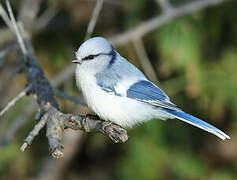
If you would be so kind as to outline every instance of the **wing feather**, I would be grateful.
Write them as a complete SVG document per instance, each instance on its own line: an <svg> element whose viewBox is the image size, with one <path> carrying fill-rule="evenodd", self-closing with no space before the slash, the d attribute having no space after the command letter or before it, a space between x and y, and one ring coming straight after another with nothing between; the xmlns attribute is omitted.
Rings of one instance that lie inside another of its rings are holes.
<svg viewBox="0 0 237 180"><path fill-rule="evenodd" d="M171 102L170 101L169 97L159 88L149 81L145 80L140 80L138 81L132 85L131 85L127 91L127 97L150 104L154 106L156 106L174 110L180 110L176 105Z"/></svg>

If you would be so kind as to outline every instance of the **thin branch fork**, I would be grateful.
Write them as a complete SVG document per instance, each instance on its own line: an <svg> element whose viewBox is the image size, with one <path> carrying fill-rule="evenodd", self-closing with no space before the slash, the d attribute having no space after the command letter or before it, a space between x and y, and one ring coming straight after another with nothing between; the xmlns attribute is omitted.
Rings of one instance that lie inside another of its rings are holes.
<svg viewBox="0 0 237 180"><path fill-rule="evenodd" d="M24 46L22 35L21 37L20 32L16 22L15 18L13 14L12 9L8 0L6 0L6 3L10 18L12 23L11 23L14 29L14 31L16 34L17 39L21 49L24 56L26 56L27 50L26 52L25 44ZM8 27L11 28L11 27L12 26Z"/></svg>
<svg viewBox="0 0 237 180"><path fill-rule="evenodd" d="M108 38L111 43L116 46L117 45L123 45L127 43L143 37L145 35L156 29L157 29L163 25L168 23L172 20L174 19L190 13L195 12L199 10L225 2L228 2L228 0L194 0L178 7L172 7L169 12L170 13L163 13L152 18L131 29ZM52 83L54 86L63 82L64 82L70 78L74 73L75 66L72 64L73 65L69 65L59 74L58 74Z"/></svg>
<svg viewBox="0 0 237 180"><path fill-rule="evenodd" d="M15 34L24 56L24 63L26 67L24 70L28 83L31 84L30 93L34 95L39 106L39 109L43 112L39 122L35 126L25 140L24 144L22 145L21 150L24 151L32 142L34 138L45 125L46 127L50 150L51 150L53 157L58 158L63 157L62 149L63 147L61 143L64 129L70 128L76 130L83 130L87 132L94 131L98 131L106 135L115 142L124 142L128 139L126 131L119 126L112 123L101 121L98 117L81 115L63 114L65 113L60 112L57 101L54 97L54 92L53 88L45 76L43 71L40 66L34 54L33 48L30 41L25 31L24 38L21 33L24 32L23 25L22 28L23 31L20 32L13 15L10 4L7 0L6 1L8 8L8 12L11 18L11 22L15 30Z"/></svg>
<svg viewBox="0 0 237 180"><path fill-rule="evenodd" d="M49 113L54 111L53 108L59 112L57 102L53 97L54 93L52 89L53 89L48 81L45 77L43 72L40 67L34 55L32 47L28 38L23 38L26 44L26 49L32 51L26 56L29 60L26 64L27 67L25 71L27 75L28 84L35 81L32 85L32 94L36 95L37 101L41 109L43 109L46 113L41 117L48 117L46 125L47 131L50 127L50 123L57 124L53 120L55 116L45 116ZM128 42L137 38L140 38L147 33L148 33L175 18L200 9L223 2L228 0L200 0L198 1L194 1L182 6L172 8L172 13L165 13L153 18L130 30L126 32L113 37L109 39L113 44L124 44ZM61 148L60 138L59 134L54 134L53 138L49 138L49 143L50 145L53 139L56 145L57 143L59 148L54 149L54 152L60 156ZM67 68L67 77L63 76L66 80L68 76L70 78L75 67L71 66ZM56 84L61 83L61 81L55 81ZM48 102L51 108L47 108ZM9 27L10 28L14 27L11 24ZM60 129L63 133L63 128L59 128ZM2 16L1 12L0 16ZM60 125L57 127L61 127Z"/></svg>
<svg viewBox="0 0 237 180"><path fill-rule="evenodd" d="M30 92L32 86L30 85L28 86L22 91L14 98L9 102L8 103L0 112L0 117L6 112L13 106L14 106L16 102L26 95Z"/></svg>
<svg viewBox="0 0 237 180"><path fill-rule="evenodd" d="M108 40L114 44L124 44L129 42L135 39L142 37L146 34L156 29L165 24L166 24L175 18L203 9L207 7L226 2L229 0L192 0L192 1L180 6L176 7L172 6L172 7L167 13L163 13L152 18L127 31L117 35L111 37L110 39Z"/></svg>
<svg viewBox="0 0 237 180"><path fill-rule="evenodd" d="M56 96L57 95L59 97L64 98L62 99L67 99L77 104L78 104L82 105L87 106L86 102L82 99L72 96L69 95L55 88L53 89Z"/></svg>
<svg viewBox="0 0 237 180"><path fill-rule="evenodd" d="M64 154L60 151L63 147L61 143L64 129L68 129L68 128L76 130L82 130L86 132L97 131L95 132L100 132L108 136L112 141L116 143L120 142L122 143L127 141L128 137L126 131L119 126L111 122L101 121L98 116L90 115L79 115L65 114L61 112L49 104L46 105L50 109L41 119L35 126L33 130L32 130L24 141L24 143L21 148L21 151L25 151L26 148L31 145L33 140L38 134L41 129L47 124L47 136L49 141L50 149L54 158L61 158Z"/></svg>

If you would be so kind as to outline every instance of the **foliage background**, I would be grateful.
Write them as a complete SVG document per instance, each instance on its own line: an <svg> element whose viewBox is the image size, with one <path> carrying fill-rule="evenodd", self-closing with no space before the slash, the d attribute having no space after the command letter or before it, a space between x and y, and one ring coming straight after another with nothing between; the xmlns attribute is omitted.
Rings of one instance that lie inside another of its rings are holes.
<svg viewBox="0 0 237 180"><path fill-rule="evenodd" d="M165 122L158 120L153 120L129 130L130 140L123 144L115 144L102 135L96 133L86 134L72 158L61 171L60 178L72 179L198 179L229 180L237 178L237 127L236 123L237 113L237 75L236 71L237 65L237 1L231 1L217 6L208 8L176 19L143 37L145 47L153 67L159 80L159 85L177 105L187 112L207 121L226 132L233 139L224 142L205 132L176 120L169 120ZM48 78L54 77L70 63L75 51L83 41L87 25L95 2L83 0L77 1L48 0L42 3L40 14L50 6L55 6L58 12L46 28L34 35L32 39L38 59ZM27 122L10 143L0 145L0 179L22 179L37 178L47 160L62 162L64 160L52 160L49 156L45 132L41 132L27 152L21 153L19 148L24 138L35 123L32 115ZM117 33L124 31L162 12L153 0L106 1L95 29L94 36L110 37ZM11 53L4 65L0 67L0 110L18 92L22 89L26 78L21 74L14 77L9 84L4 81L8 74L16 64L14 60L15 54ZM0 121L0 136L6 135L8 127L31 101L33 97L26 97L17 103ZM138 67L142 69L132 43L117 48L120 53ZM79 95L75 83L75 79L73 78L61 85L60 90L73 95ZM75 104L64 100L59 100L62 111L71 112ZM12 1L16 14L21 1ZM173 0L172 3L181 5L189 0ZM1 28L5 26L1 20Z"/></svg>

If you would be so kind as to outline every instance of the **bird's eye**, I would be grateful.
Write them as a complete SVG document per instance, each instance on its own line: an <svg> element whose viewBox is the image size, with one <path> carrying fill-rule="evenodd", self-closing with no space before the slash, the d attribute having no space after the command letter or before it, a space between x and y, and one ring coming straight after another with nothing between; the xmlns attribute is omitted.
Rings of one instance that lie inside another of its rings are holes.
<svg viewBox="0 0 237 180"><path fill-rule="evenodd" d="M91 60L100 55L101 54L97 54L95 55L89 55L83 58L82 60Z"/></svg>
<svg viewBox="0 0 237 180"><path fill-rule="evenodd" d="M94 58L94 55L89 55L88 58L90 60Z"/></svg>
<svg viewBox="0 0 237 180"><path fill-rule="evenodd" d="M84 60L91 60L96 56L94 55L90 55L88 56L84 58L82 59Z"/></svg>

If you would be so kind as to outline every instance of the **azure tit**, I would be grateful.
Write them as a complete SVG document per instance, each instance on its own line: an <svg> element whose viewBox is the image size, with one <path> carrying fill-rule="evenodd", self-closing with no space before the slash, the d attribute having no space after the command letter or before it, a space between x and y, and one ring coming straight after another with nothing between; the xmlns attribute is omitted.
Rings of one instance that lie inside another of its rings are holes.
<svg viewBox="0 0 237 180"><path fill-rule="evenodd" d="M87 104L99 117L105 120L111 121L123 127L132 127L132 126L155 118L164 120L176 118L206 131L215 135L223 140L231 138L220 130L209 124L191 115L187 114L170 101L169 97L158 87L146 78L144 74L133 65L130 63L117 52L107 40L101 37L95 37L86 41L81 45L76 53L76 57L72 62L77 64L75 76L78 88L80 88Z"/></svg>

